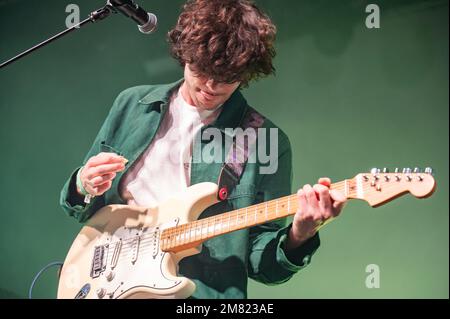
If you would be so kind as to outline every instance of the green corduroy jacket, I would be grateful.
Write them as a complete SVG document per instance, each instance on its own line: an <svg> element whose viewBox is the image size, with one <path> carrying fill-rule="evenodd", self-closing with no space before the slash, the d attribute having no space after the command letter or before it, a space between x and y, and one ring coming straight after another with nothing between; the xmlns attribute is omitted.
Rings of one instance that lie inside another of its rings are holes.
<svg viewBox="0 0 450 319"><path fill-rule="evenodd" d="M270 285L282 283L290 279L295 273L309 264L312 256L321 243L318 233L298 248L285 253L284 247L291 225L286 225L286 219L276 221L220 236L206 241L200 254L184 258L179 265L179 273L193 280L197 288L192 298L247 298L247 285L249 277L259 282ZM123 176L150 144L169 105L170 96L183 80L167 85L148 85L129 88L119 94L84 160L84 164L91 157L101 152L115 152L129 160L124 171L117 174L110 189L101 196L95 197L90 204L86 205L76 200L76 176L79 166L75 169L62 188L60 199L60 204L67 214L74 217L80 222L84 222L103 206L111 204L126 204L119 194L119 182ZM202 218L291 194L292 170L292 153L289 140L283 131L266 118L262 128L271 129L278 129L278 168L274 174L260 174L259 168L264 165L258 161L248 162L238 184L225 200L206 209L199 217ZM248 105L240 91L236 90L223 107L222 111L216 121L200 130L199 134L209 127L217 128L225 136L225 128L238 128ZM196 159L195 151L191 164L191 185L202 182L217 182L222 163L206 163ZM213 142L200 139L202 148ZM229 152L223 149L224 156ZM266 143L270 143L269 135Z"/></svg>

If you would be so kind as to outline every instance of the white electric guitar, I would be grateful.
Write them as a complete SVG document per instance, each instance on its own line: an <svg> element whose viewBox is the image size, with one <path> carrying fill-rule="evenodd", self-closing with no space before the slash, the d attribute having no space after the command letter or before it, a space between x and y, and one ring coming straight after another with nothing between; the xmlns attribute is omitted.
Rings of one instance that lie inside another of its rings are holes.
<svg viewBox="0 0 450 319"><path fill-rule="evenodd" d="M87 298L91 299L114 298L188 298L195 290L195 284L190 280L177 274L178 262L183 258L200 252L202 243L211 238L292 215L297 211L298 200L296 194L283 197L229 212L198 220L199 215L208 207L218 202L217 195L218 188L216 184L207 182L190 186L181 197L174 198L156 207L150 208L115 204L106 206L96 212L82 229L74 241L65 260L59 279L58 298ZM371 206L376 207L408 192L419 198L429 197L435 189L435 181L428 167L423 174L418 170L405 169L401 172L390 173L376 169L369 173L362 173L351 179L345 180L331 185L331 189L339 190L349 199L359 199L367 201Z"/></svg>

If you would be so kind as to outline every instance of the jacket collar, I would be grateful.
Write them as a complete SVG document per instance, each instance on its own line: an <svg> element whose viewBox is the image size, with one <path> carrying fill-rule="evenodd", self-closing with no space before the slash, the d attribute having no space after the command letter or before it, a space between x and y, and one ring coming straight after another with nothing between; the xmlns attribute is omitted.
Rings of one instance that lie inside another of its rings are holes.
<svg viewBox="0 0 450 319"><path fill-rule="evenodd" d="M173 92L175 90L183 83L184 79L181 79L177 81L176 82L164 85L159 86L151 92L138 101L140 102L139 103L148 105L153 103L158 102L168 103Z"/></svg>
<svg viewBox="0 0 450 319"><path fill-rule="evenodd" d="M238 88L225 103L222 107L223 109L216 120L210 126L219 128L223 131L227 128L235 128L239 126L248 107L247 102ZM138 103L148 105L158 102L162 102L158 105L169 103L172 93L184 82L184 78L183 78L173 83L159 86L151 92L138 101L140 102Z"/></svg>

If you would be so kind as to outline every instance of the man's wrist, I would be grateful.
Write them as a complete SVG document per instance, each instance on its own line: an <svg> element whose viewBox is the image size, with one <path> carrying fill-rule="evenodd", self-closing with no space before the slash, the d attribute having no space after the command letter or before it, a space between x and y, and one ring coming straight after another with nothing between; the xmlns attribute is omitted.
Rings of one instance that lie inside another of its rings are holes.
<svg viewBox="0 0 450 319"><path fill-rule="evenodd" d="M83 165L79 170L78 170L76 178L76 189L78 193L82 196L86 196L88 193L85 189L82 183L81 178L81 173L84 167Z"/></svg>
<svg viewBox="0 0 450 319"><path fill-rule="evenodd" d="M305 243L309 239L314 236L314 234L311 236L307 237L301 236L299 237L294 234L293 225L292 225L289 230L288 237L286 241L286 246L285 244L286 251L287 251L298 248L299 247Z"/></svg>
<svg viewBox="0 0 450 319"><path fill-rule="evenodd" d="M85 189L83 184L81 180L81 173L84 166L83 166L78 170L76 178L76 190L80 195L84 197L84 203L89 204L91 201L95 196L92 195Z"/></svg>

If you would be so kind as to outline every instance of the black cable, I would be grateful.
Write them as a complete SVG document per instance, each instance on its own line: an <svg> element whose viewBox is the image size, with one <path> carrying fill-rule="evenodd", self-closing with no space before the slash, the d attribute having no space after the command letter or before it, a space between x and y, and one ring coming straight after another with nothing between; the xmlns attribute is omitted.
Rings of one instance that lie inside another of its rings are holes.
<svg viewBox="0 0 450 319"><path fill-rule="evenodd" d="M29 292L29 299L32 299L32 291L35 284L37 280L45 270L53 266L63 265L63 262L52 262L40 270L34 278L30 287Z"/></svg>

